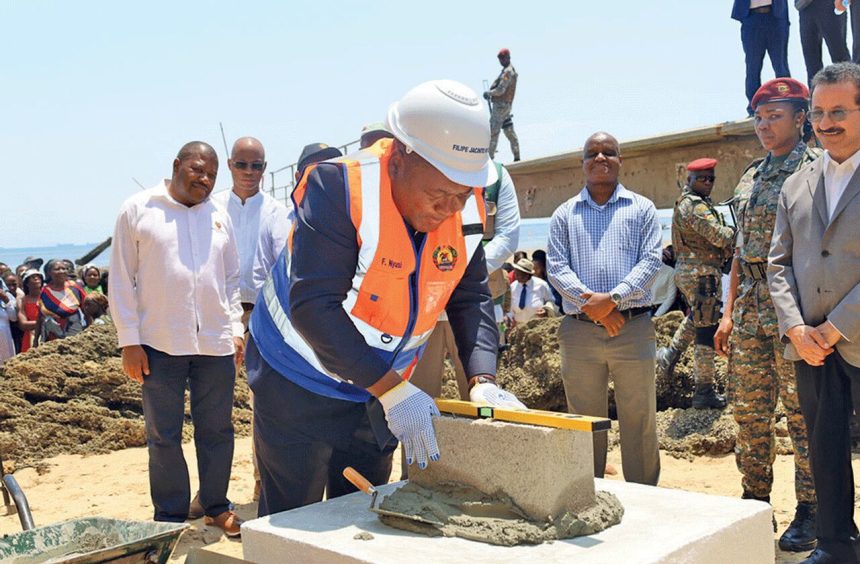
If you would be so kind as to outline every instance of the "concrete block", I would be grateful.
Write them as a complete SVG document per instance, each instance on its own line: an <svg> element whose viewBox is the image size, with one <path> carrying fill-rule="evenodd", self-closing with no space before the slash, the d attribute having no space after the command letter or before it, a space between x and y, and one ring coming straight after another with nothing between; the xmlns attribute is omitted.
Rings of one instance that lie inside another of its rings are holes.
<svg viewBox="0 0 860 564"><path fill-rule="evenodd" d="M334 563L369 562L399 564L405 561L426 563L485 562L500 564L525 562L595 564L617 563L634 564L646 563L755 564L774 562L775 556L770 506L761 502L646 486L612 480L595 480L597 489L614 493L626 507L622 523L595 535L532 546L503 547L457 538L423 536L387 527L369 509L369 496L357 493L247 522L242 529L244 559L261 564L295 562ZM382 494L389 494L403 482L380 487Z"/></svg>
<svg viewBox="0 0 860 564"><path fill-rule="evenodd" d="M410 481L429 488L441 482L457 482L469 485L491 496L500 492L507 495L527 514L535 520L546 521L549 516L557 516L569 511L575 513L594 504L595 496L593 473L593 446L591 433L479 419L445 417L435 418L435 429L441 455L440 461L430 463L426 469L420 471L415 464L409 468Z"/></svg>

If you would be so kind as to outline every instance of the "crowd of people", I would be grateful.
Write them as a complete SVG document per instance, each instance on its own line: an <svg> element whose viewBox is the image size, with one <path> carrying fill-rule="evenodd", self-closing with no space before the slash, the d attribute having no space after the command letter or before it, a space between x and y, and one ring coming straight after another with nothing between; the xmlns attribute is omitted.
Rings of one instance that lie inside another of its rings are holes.
<svg viewBox="0 0 860 564"><path fill-rule="evenodd" d="M389 481L396 445L403 445L402 475L414 464L423 468L443 457L433 430L446 356L453 360L461 398L501 407L526 407L494 381L505 332L538 317L562 316L558 334L564 392L570 413L607 417L609 378L614 379L624 478L655 486L661 474L656 425L655 368L670 372L680 353L695 341L696 408L722 408L730 402L739 425L736 454L744 498L770 502L777 399L784 404L795 454L796 513L778 545L788 551L815 550L805 562L857 562L848 419L852 413L851 386L860 386L860 267L857 257L860 180L853 180L860 158L860 66L843 62L824 68L812 77L813 91L792 78L777 78L758 87L749 97L756 133L766 154L736 179L734 227L719 214L710 198L718 163L710 157L692 161L674 210L672 245L664 248L654 203L619 182L622 160L620 143L606 131L589 136L582 151L585 186L552 213L546 251L518 252L520 215L516 190L508 170L489 158L503 120L488 121L478 94L450 79L420 84L391 105L385 121L364 127L359 152L347 155L323 143L308 144L299 156L294 188L287 206L259 190L267 165L264 144L250 136L236 140L228 160L232 189L213 195L219 159L211 145L195 140L179 148L170 177L128 199L120 209L113 238L110 276L89 265L77 271L68 260L28 261L13 272L3 269L1 329L8 329L12 352L72 334L111 318L116 325L124 372L142 385L154 519L169 522L201 517L231 536L241 535L241 522L227 497L233 453L232 403L237 368L244 363L253 395L253 458L260 517L355 491L341 473L350 464L376 485ZM181 444L185 390L189 386L200 486L193 498ZM688 312L670 346L658 354L652 314L674 308L680 299ZM714 387L714 354L728 356L730 392L725 398ZM594 475L606 472L607 436L594 433ZM502 52L500 84L515 79L508 53ZM780 2L752 2L751 14L769 14ZM813 131L821 148L808 146Z"/></svg>
<svg viewBox="0 0 860 564"><path fill-rule="evenodd" d="M108 272L90 263L78 269L70 259L49 259L46 264L41 258L29 257L14 269L0 262L0 343L0 364L19 353L24 352L42 343L75 335L90 326L110 323L106 293Z"/></svg>

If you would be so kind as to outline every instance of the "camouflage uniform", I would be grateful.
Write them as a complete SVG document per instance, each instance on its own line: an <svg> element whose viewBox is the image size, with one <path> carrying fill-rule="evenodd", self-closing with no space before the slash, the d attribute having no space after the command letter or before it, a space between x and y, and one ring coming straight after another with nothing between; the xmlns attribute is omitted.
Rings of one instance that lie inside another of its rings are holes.
<svg viewBox="0 0 860 564"><path fill-rule="evenodd" d="M511 112L513 99L515 94L517 81L517 73L512 65L508 64L492 84L488 92L492 105L490 125L491 129L491 137L489 151L491 159L495 154L500 130L503 130L510 143L515 162L520 159L518 136L514 131Z"/></svg>
<svg viewBox="0 0 860 564"><path fill-rule="evenodd" d="M684 331L694 331L696 344L694 352L695 381L698 386L714 384L715 374L713 339L719 320L722 266L730 256L735 231L726 224L722 216L715 208L709 197L700 195L687 186L676 202L673 215L672 240L676 258L675 283L692 310L675 335L680 339Z"/></svg>
<svg viewBox="0 0 860 564"><path fill-rule="evenodd" d="M806 428L799 405L793 364L783 357L784 346L779 339L777 318L768 287L765 272L776 215L778 199L783 183L790 175L819 156L821 149L809 149L804 142L799 142L782 164L771 165L772 158L770 154L760 165L748 167L734 192L740 232L738 236L741 263L737 296L732 314L734 325L730 339L729 376L735 419L739 426L736 447L736 463L742 475L742 484L745 495L764 499L770 495L773 480L772 467L775 458L774 415L778 398L782 399L794 452L795 470L795 490L798 503L815 503L815 494L809 462Z"/></svg>

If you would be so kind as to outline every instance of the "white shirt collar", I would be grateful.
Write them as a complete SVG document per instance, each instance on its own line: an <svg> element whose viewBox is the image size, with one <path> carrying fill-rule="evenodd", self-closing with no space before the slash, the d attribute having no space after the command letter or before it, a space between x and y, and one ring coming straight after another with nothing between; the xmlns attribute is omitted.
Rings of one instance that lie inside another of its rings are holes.
<svg viewBox="0 0 860 564"><path fill-rule="evenodd" d="M860 166L860 150L859 150L841 163L838 163L832 159L828 151L824 151L824 164L825 170L831 169L835 171L840 171L840 172L857 170L858 166Z"/></svg>

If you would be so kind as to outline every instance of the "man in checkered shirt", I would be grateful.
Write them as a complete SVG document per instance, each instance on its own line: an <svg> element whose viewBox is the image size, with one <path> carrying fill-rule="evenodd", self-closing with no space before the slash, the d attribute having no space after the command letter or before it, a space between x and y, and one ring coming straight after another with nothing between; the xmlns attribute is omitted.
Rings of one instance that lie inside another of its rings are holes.
<svg viewBox="0 0 860 564"><path fill-rule="evenodd" d="M622 160L617 140L607 133L599 132L589 137L584 146L583 167L587 187L556 210L551 219L547 263L549 280L562 296L565 316L560 326L561 370L569 412L606 418L608 411L608 381L611 374L615 384L615 398L621 434L622 467L627 481L657 485L660 467L656 428L655 359L655 331L650 317L651 287L661 263L661 233L653 201L627 190L618 180ZM603 477L606 459L607 438L605 432L594 433L594 468L596 477Z"/></svg>

